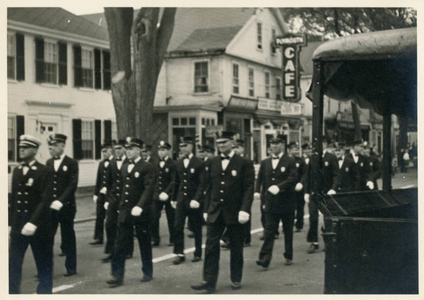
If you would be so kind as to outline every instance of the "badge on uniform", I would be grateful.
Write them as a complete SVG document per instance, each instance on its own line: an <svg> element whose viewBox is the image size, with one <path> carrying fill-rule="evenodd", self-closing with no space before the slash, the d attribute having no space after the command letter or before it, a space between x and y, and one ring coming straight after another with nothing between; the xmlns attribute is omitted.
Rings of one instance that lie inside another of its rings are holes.
<svg viewBox="0 0 424 300"><path fill-rule="evenodd" d="M360 166L363 167L363 163L361 162Z"/></svg>
<svg viewBox="0 0 424 300"><path fill-rule="evenodd" d="M29 178L27 183L25 184L28 186L32 186L33 184L33 179L31 178Z"/></svg>
<svg viewBox="0 0 424 300"><path fill-rule="evenodd" d="M232 170L231 173L233 177L237 176L237 171L236 170Z"/></svg>
<svg viewBox="0 0 424 300"><path fill-rule="evenodd" d="M106 169L108 167L109 163L107 160L104 165Z"/></svg>
<svg viewBox="0 0 424 300"><path fill-rule="evenodd" d="M347 172L349 172L349 168L347 166L346 171Z"/></svg>
<svg viewBox="0 0 424 300"><path fill-rule="evenodd" d="M285 172L286 168L285 170L285 167L281 167L281 172Z"/></svg>
<svg viewBox="0 0 424 300"><path fill-rule="evenodd" d="M209 167L205 167L205 170L208 171L209 169Z"/></svg>
<svg viewBox="0 0 424 300"><path fill-rule="evenodd" d="M296 163L296 167L299 168L300 164L299 166L299 163Z"/></svg>
<svg viewBox="0 0 424 300"><path fill-rule="evenodd" d="M373 166L373 164L374 163L370 162L370 166Z"/></svg>
<svg viewBox="0 0 424 300"><path fill-rule="evenodd" d="M37 170L37 167L36 166L32 166L31 169L33 170Z"/></svg>
<svg viewBox="0 0 424 300"><path fill-rule="evenodd" d="M139 172L135 172L135 178L139 178Z"/></svg>
<svg viewBox="0 0 424 300"><path fill-rule="evenodd" d="M190 171L193 175L195 172L194 168L191 168Z"/></svg>
<svg viewBox="0 0 424 300"><path fill-rule="evenodd" d="M165 172L168 173L169 172L169 168L165 168Z"/></svg>
<svg viewBox="0 0 424 300"><path fill-rule="evenodd" d="M328 167L329 165L328 161L325 161L325 166Z"/></svg>
<svg viewBox="0 0 424 300"><path fill-rule="evenodd" d="M64 167L63 165L63 171L65 171L65 173L68 169L69 168L65 165Z"/></svg>

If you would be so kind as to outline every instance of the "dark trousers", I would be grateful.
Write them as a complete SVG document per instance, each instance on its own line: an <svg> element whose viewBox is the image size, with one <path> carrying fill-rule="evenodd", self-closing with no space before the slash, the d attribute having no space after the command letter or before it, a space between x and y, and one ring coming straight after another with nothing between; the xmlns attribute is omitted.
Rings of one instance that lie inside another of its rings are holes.
<svg viewBox="0 0 424 300"><path fill-rule="evenodd" d="M203 280L207 282L215 288L219 271L220 249L219 241L225 229L227 230L229 238L230 252L230 264L231 282L241 282L242 278L243 264L243 231L244 229L242 224L226 225L222 213L221 213L215 221L214 223L207 223L207 235L204 266L203 275Z"/></svg>
<svg viewBox="0 0 424 300"><path fill-rule="evenodd" d="M115 243L117 238L118 222L118 204L110 204L106 213L106 223L105 221L106 236L105 253L113 256L115 249ZM132 236L129 241L129 245L127 255L133 256L134 244L134 240Z"/></svg>
<svg viewBox="0 0 424 300"><path fill-rule="evenodd" d="M76 241L76 237L74 229L74 220L76 212L76 208L69 205L64 205L60 211L53 211L53 227L52 225L53 232L53 236L55 236L57 231L58 225L60 222L61 234L61 247L62 251L66 254L65 266L68 272L76 271L77 267L77 260Z"/></svg>
<svg viewBox="0 0 424 300"><path fill-rule="evenodd" d="M300 230L301 229L303 229L304 223L304 207L305 203L304 198L304 192L302 191L298 192L295 192L296 204L296 228Z"/></svg>
<svg viewBox="0 0 424 300"><path fill-rule="evenodd" d="M243 228L244 243L249 244L251 243L251 219L249 219L249 220L246 224L242 224ZM221 240L225 241L228 245L230 242L230 240L228 230L225 230L221 238Z"/></svg>
<svg viewBox="0 0 424 300"><path fill-rule="evenodd" d="M311 195L310 200L309 206L310 224L309 230L307 236L307 242L314 243L318 243L318 231L319 211L319 205L318 200L315 195Z"/></svg>
<svg viewBox="0 0 424 300"><path fill-rule="evenodd" d="M175 219L175 209L171 206L170 201L164 202L155 200L153 201L152 220L152 227L151 225L152 233L151 231L152 238L152 242L160 243L160 236L159 232L160 230L159 226L162 208L165 206L165 211L168 225L169 235L169 243L174 243L174 237L175 233L174 229Z"/></svg>
<svg viewBox="0 0 424 300"><path fill-rule="evenodd" d="M292 260L293 258L293 235L294 215L294 211L289 212L281 213L272 213L266 212L265 218L266 222L264 238L264 242L260 251L259 255L259 259L268 262L272 259L272 255L275 237L275 233L278 228L281 219L283 226L283 231L284 235L285 247L284 258Z"/></svg>
<svg viewBox="0 0 424 300"><path fill-rule="evenodd" d="M102 194L99 194L98 197L96 204L96 219L95 223L94 236L93 238L96 240L103 241L104 239L104 232L106 212L104 206L106 198L106 195Z"/></svg>
<svg viewBox="0 0 424 300"><path fill-rule="evenodd" d="M139 221L132 223L134 222L119 223L115 251L112 260L112 274L122 280L123 280L125 271L125 260L132 242L134 229L135 229L137 239L138 239L141 256L143 274L152 277L153 273L152 252L149 228L147 221Z"/></svg>
<svg viewBox="0 0 424 300"><path fill-rule="evenodd" d="M175 225L174 248L174 253L180 255L184 254L184 229L186 217L188 217L189 221L191 224L195 242L195 247L194 256L201 257L202 255L202 247L201 249L202 241L202 232L203 216L201 208L195 209L188 208L184 205L178 205L175 214Z"/></svg>
<svg viewBox="0 0 424 300"><path fill-rule="evenodd" d="M24 258L28 245L30 245L34 256L38 273L39 283L37 289L37 294L52 294L52 288L53 254L53 245L51 235L51 233L40 228L38 232L36 231L35 235L30 237L21 235L19 231L11 231L11 239L9 251L9 294L19 294L22 271L22 266Z"/></svg>

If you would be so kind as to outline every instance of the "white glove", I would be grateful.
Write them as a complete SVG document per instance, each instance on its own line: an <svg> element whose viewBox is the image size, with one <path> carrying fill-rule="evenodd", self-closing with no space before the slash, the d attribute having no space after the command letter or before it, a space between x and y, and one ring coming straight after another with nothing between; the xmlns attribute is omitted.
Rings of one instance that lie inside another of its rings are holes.
<svg viewBox="0 0 424 300"><path fill-rule="evenodd" d="M170 204L171 202L171 207L175 209L176 209L177 203L177 201L171 201Z"/></svg>
<svg viewBox="0 0 424 300"><path fill-rule="evenodd" d="M24 226L21 232L22 235L27 236L32 236L34 235L37 228L38 227L28 221Z"/></svg>
<svg viewBox="0 0 424 300"><path fill-rule="evenodd" d="M161 192L159 195L159 200L162 201L167 201L169 198L168 194L164 193L166 192Z"/></svg>
<svg viewBox="0 0 424 300"><path fill-rule="evenodd" d="M143 209L137 206L136 206L132 208L131 214L132 216L136 216L136 217L140 216L143 210Z"/></svg>
<svg viewBox="0 0 424 300"><path fill-rule="evenodd" d="M60 201L56 200L54 201L53 201L50 207L51 208L57 211L59 211L63 206L63 205Z"/></svg>
<svg viewBox="0 0 424 300"><path fill-rule="evenodd" d="M279 187L275 185L271 185L273 186L269 187L268 191L272 194L275 195L277 195L280 191Z"/></svg>
<svg viewBox="0 0 424 300"><path fill-rule="evenodd" d="M337 192L332 189L330 189L327 193L327 195L332 195L337 194L335 193Z"/></svg>
<svg viewBox="0 0 424 300"><path fill-rule="evenodd" d="M207 221L208 213L203 213L203 217L205 221Z"/></svg>
<svg viewBox="0 0 424 300"><path fill-rule="evenodd" d="M93 201L96 205L98 197L99 196L93 195L93 196Z"/></svg>
<svg viewBox="0 0 424 300"><path fill-rule="evenodd" d="M198 209L200 207L200 203L195 200L191 200L190 203L190 208L194 209Z"/></svg>
<svg viewBox="0 0 424 300"><path fill-rule="evenodd" d="M295 187L295 191L300 191L304 188L303 187L302 183L298 182L300 183L297 183Z"/></svg>
<svg viewBox="0 0 424 300"><path fill-rule="evenodd" d="M254 193L254 200L260 200L261 196L260 193L256 193L258 192Z"/></svg>
<svg viewBox="0 0 424 300"><path fill-rule="evenodd" d="M105 202L104 205L104 209L107 210L109 205L109 202Z"/></svg>
<svg viewBox="0 0 424 300"><path fill-rule="evenodd" d="M305 193L304 196L305 203L310 203L310 194L309 193Z"/></svg>
<svg viewBox="0 0 424 300"><path fill-rule="evenodd" d="M108 188L104 187L100 190L100 193L106 195L107 191L107 189Z"/></svg>
<svg viewBox="0 0 424 300"><path fill-rule="evenodd" d="M374 183L372 181L368 181L367 184L366 184L369 189L372 190L374 189Z"/></svg>
<svg viewBox="0 0 424 300"><path fill-rule="evenodd" d="M238 218L238 220L240 224L244 224L248 222L250 217L250 216L247 212L241 211L239 211Z"/></svg>

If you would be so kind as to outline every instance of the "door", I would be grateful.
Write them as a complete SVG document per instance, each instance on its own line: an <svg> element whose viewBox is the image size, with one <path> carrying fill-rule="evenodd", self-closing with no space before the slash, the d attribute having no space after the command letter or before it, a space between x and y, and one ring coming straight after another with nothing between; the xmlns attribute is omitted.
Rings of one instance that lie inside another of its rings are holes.
<svg viewBox="0 0 424 300"><path fill-rule="evenodd" d="M40 126L39 125L38 137L42 143L38 151L37 158L38 161L44 164L50 157L50 154L48 150L48 143L47 143L49 135L55 133L57 129L57 123L49 122L42 122Z"/></svg>

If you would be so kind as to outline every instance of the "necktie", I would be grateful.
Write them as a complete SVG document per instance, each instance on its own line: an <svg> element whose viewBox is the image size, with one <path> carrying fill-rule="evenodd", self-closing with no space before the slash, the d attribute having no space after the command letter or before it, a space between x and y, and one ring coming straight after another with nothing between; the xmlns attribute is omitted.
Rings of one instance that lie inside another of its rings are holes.
<svg viewBox="0 0 424 300"><path fill-rule="evenodd" d="M129 163L130 164L134 164L134 161L130 160Z"/></svg>
<svg viewBox="0 0 424 300"><path fill-rule="evenodd" d="M116 158L117 161L122 161L122 159L120 158Z"/></svg>
<svg viewBox="0 0 424 300"><path fill-rule="evenodd" d="M280 158L277 156L273 156L272 159L274 160L278 160Z"/></svg>
<svg viewBox="0 0 424 300"><path fill-rule="evenodd" d="M342 161L344 159L341 157L337 160Z"/></svg>
<svg viewBox="0 0 424 300"><path fill-rule="evenodd" d="M58 156L54 156L54 160L60 160L60 157Z"/></svg>
<svg viewBox="0 0 424 300"><path fill-rule="evenodd" d="M228 156L221 156L221 160L228 160L231 158Z"/></svg>

